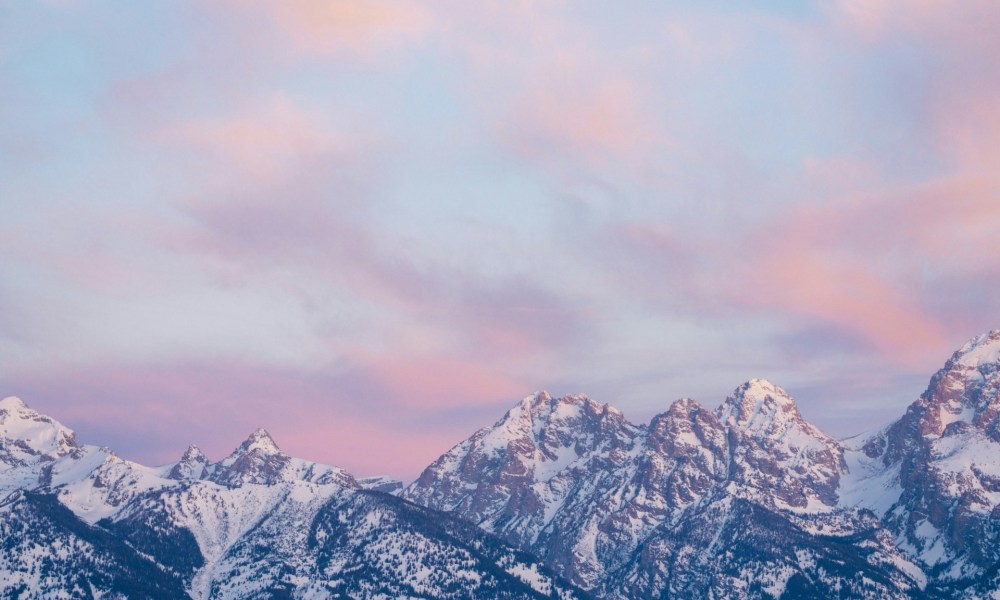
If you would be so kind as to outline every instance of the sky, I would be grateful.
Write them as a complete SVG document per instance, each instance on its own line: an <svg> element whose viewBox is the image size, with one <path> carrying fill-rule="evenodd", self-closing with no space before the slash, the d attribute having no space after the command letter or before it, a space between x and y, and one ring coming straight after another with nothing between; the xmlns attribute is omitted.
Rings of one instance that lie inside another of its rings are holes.
<svg viewBox="0 0 1000 600"><path fill-rule="evenodd" d="M924 390L931 375L966 339L1000 326L1000 7L994 0L838 0L753 3L710 1L673 2L344 0L112 2L0 0L0 396L15 395L73 428L82 442L111 446L121 456L151 465L174 461L191 442L219 460L257 427L266 427L285 452L368 474L412 479L432 460L536 390L587 395L620 408L633 422L643 423L681 396L713 408L750 377L766 377L790 391L805 417L832 435L848 436L889 423Z"/></svg>

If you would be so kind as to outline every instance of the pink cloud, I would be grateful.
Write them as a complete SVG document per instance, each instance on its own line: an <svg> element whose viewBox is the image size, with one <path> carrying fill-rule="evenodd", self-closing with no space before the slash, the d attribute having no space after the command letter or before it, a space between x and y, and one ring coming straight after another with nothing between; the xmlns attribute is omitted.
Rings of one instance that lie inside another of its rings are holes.
<svg viewBox="0 0 1000 600"><path fill-rule="evenodd" d="M612 52L599 51L610 33L592 23L570 2L482 2L452 4L438 13L439 28L435 40L461 60L456 64L464 69L462 81L481 122L489 125L498 143L519 158L561 176L574 169L601 173L625 171L631 174L652 162L650 154L673 145L661 122L663 90L656 88L643 74L662 60L660 39L653 43L637 37L633 42Z"/></svg>
<svg viewBox="0 0 1000 600"><path fill-rule="evenodd" d="M804 185L815 193L823 195L828 199L850 194L879 189L884 183L884 177L874 165L858 157L847 155L836 155L823 157L807 156L802 161L802 178Z"/></svg>
<svg viewBox="0 0 1000 600"><path fill-rule="evenodd" d="M861 336L891 361L916 368L924 366L929 357L938 356L940 348L947 347L950 342L943 329L932 316L919 308L919 299L909 297L904 289L869 269L862 261L846 261L842 263L802 247L786 247L753 264L750 273L744 277L739 288L732 291L736 298L757 305L823 320Z"/></svg>
<svg viewBox="0 0 1000 600"><path fill-rule="evenodd" d="M489 272L472 272L450 262L426 268L390 232L379 232L377 218L367 213L378 208L378 200L371 201L364 185L329 177L331 171L319 169L322 188L314 187L312 171L268 187L220 197L185 201L182 208L193 224L178 231L170 242L176 252L208 260L220 285L258 287L261 281L282 285L288 293L313 306L334 297L354 311L350 330L367 329L375 339L392 339L393 346L428 355L475 357L479 361L507 360L519 364L538 360L564 345L577 343L586 336L589 309L553 292L542 282L515 276L498 276ZM342 344L334 339L331 348Z"/></svg>
<svg viewBox="0 0 1000 600"><path fill-rule="evenodd" d="M161 270L167 248L156 247L175 234L178 223L165 214L150 214L142 204L126 205L95 203L65 203L53 202L37 206L31 223L0 225L0 249L10 258L32 266L45 280L56 286L103 293L112 293L120 296L141 293L163 294L179 283ZM37 235L38 230L47 231L48 235Z"/></svg>
<svg viewBox="0 0 1000 600"><path fill-rule="evenodd" d="M404 356L378 356L358 357L352 360L361 370L364 378L371 381L389 397L402 404L417 409L429 409L467 407L479 404L495 405L499 401L521 397L531 391L523 380L503 371L499 364L485 365L479 361L465 360L457 357L408 355Z"/></svg>
<svg viewBox="0 0 1000 600"><path fill-rule="evenodd" d="M236 170L240 178L255 185L269 185L293 174L299 174L305 166L315 163L318 157L335 158L341 163L354 161L374 144L370 136L353 135L336 131L322 114L306 110L294 103L287 95L279 93L261 107L244 112L217 117L195 118L163 127L156 137L160 141L175 145L183 151L210 155L225 166Z"/></svg>
<svg viewBox="0 0 1000 600"><path fill-rule="evenodd" d="M636 264L637 275L627 280L635 291L662 308L665 304L682 311L702 315L731 313L734 308L770 311L800 322L823 322L859 337L893 363L921 369L952 343L941 324L922 305L923 297L913 286L904 267L902 274L871 257L885 254L885 248L865 253L869 231L855 226L866 218L864 208L843 200L832 206L814 206L775 220L762 229L742 228L732 231L728 240L693 231L686 235L642 225L631 226L624 233L642 261ZM886 227L886 223L879 219L871 228Z"/></svg>
<svg viewBox="0 0 1000 600"><path fill-rule="evenodd" d="M850 196L812 205L805 205L742 239L736 251L742 251L745 261L739 270L738 284L727 292L737 301L825 321L860 336L890 359L907 367L922 368L955 343L946 332L968 328L973 331L979 316L961 310L933 309L947 294L934 284L935 279L974 288L1000 266L1000 208L992 183L958 176L916 186L909 186L861 196Z"/></svg>
<svg viewBox="0 0 1000 600"><path fill-rule="evenodd" d="M264 426L287 454L343 467L359 476L383 473L401 477L412 477L443 452L531 391L520 390L509 396L494 396L486 407L469 406L490 394L486 389L461 386L493 385L499 378L459 361L416 360L411 364L396 363L373 365L370 372L348 376L219 363L127 368L97 365L82 369L52 370L33 379L23 376L8 382L8 393L15 393L35 408L76 430L81 443L107 445L125 457L148 464L164 464L175 460L189 443L198 443L214 460L224 457L254 429ZM415 390L424 398L442 395L438 403L410 405ZM385 393L399 390L400 398Z"/></svg>
<svg viewBox="0 0 1000 600"><path fill-rule="evenodd" d="M995 166L1000 163L1000 98L1000 79L992 86L982 86L986 89L975 92L968 92L937 107L938 125L938 135L943 149L956 159L960 169L976 172L985 177L989 177L991 185L996 185L1000 180Z"/></svg>
<svg viewBox="0 0 1000 600"><path fill-rule="evenodd" d="M617 226L609 236L604 258L622 283L657 310L672 310L699 316L749 314L765 311L805 330L835 328L863 342L892 364L921 373L932 367L953 348L957 331L973 334L996 320L974 298L1000 270L1000 207L995 176L970 168L932 181L914 184L887 184L882 174L848 160L845 164L847 184L834 175L838 160L819 165L814 161L803 164L803 175L814 195L810 201L765 217L735 221L724 231L646 223Z"/></svg>
<svg viewBox="0 0 1000 600"><path fill-rule="evenodd" d="M925 51L928 57L922 65L927 81L931 118L927 125L936 137L941 152L956 161L956 169L975 168L992 171L1000 152L1000 74L996 67L996 56L1000 55L1000 36L995 35L1000 26L1000 5L990 0L974 0L958 3L935 0L843 0L835 5L837 15L843 17L849 34L855 33L874 50L903 45Z"/></svg>
<svg viewBox="0 0 1000 600"><path fill-rule="evenodd" d="M830 324L859 336L891 360L915 369L934 364L933 356L948 353L956 330L972 335L993 317L971 307L971 296L1000 270L1000 185L995 166L1000 158L1000 77L995 58L1000 52L1000 5L978 0L960 5L935 0L905 1L900 0L846 1L832 5L840 29L829 33L873 52L910 47L906 69L921 69L922 86L901 85L907 94L895 99L903 109L914 103L922 106L914 138L931 142L923 151L941 162L939 167L905 181L851 158L804 162L803 180L810 202L770 219L763 230L733 233L738 245L731 253L745 257L737 282L726 294L740 302Z"/></svg>
<svg viewBox="0 0 1000 600"><path fill-rule="evenodd" d="M654 114L637 83L624 79L603 79L590 84L564 87L558 84L532 86L517 100L504 126L514 145L521 153L532 160L544 163L554 156L563 155L588 167L605 170L612 167L641 162L662 143L654 131Z"/></svg>
<svg viewBox="0 0 1000 600"><path fill-rule="evenodd" d="M920 254L942 268L973 276L985 267L1000 266L1000 194L997 189L998 181L994 178L971 173L950 177L921 186L908 192L900 192L891 205L902 222L904 230Z"/></svg>
<svg viewBox="0 0 1000 600"><path fill-rule="evenodd" d="M388 430L371 422L354 419L341 419L332 426L304 424L271 432L277 444L288 453L305 457L318 456L331 456L340 462L338 466L349 465L349 471L358 477L386 474L408 481L415 478L423 469L449 449L452 444L457 443L475 431L480 425L469 425L444 432L420 428Z"/></svg>
<svg viewBox="0 0 1000 600"><path fill-rule="evenodd" d="M252 30L270 29L280 37L274 43L275 49L285 50L292 47L301 56L336 56L349 55L364 59L372 59L388 52L397 51L422 40L434 24L434 15L424 4L411 0L392 1L384 0L293 0L282 2L247 3L230 0L220 0L218 4L230 17L255 19L257 27ZM258 44L259 38L246 40L250 44Z"/></svg>
<svg viewBox="0 0 1000 600"><path fill-rule="evenodd" d="M594 257L595 263L603 264L611 272L616 288L627 291L627 296L637 299L643 299L657 309L671 308L687 311L702 311L713 296L710 280L713 271L704 265L711 256L704 247L705 238L692 232L682 232L673 227L657 223L625 223L612 225L600 234L600 254Z"/></svg>
<svg viewBox="0 0 1000 600"><path fill-rule="evenodd" d="M846 18L847 22L874 39L890 37L902 34L914 34L951 46L971 46L981 49L995 48L998 43L995 34L995 25L1000 19L1000 7L990 0L971 0L957 4L943 0L841 0L832 5L837 14Z"/></svg>

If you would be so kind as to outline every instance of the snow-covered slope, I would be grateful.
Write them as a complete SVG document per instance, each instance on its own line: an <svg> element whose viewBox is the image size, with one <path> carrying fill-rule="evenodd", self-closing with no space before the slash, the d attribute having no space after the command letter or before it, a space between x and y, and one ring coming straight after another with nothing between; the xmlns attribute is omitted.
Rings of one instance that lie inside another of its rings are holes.
<svg viewBox="0 0 1000 600"><path fill-rule="evenodd" d="M0 500L0 597L33 600L57 598L186 598L186 592L179 581L158 569L154 561L136 551L115 535L82 522L52 496L16 490Z"/></svg>
<svg viewBox="0 0 1000 600"><path fill-rule="evenodd" d="M74 432L54 420L31 409L20 398L8 397L0 401L0 493L35 485L44 469L60 458L78 449Z"/></svg>

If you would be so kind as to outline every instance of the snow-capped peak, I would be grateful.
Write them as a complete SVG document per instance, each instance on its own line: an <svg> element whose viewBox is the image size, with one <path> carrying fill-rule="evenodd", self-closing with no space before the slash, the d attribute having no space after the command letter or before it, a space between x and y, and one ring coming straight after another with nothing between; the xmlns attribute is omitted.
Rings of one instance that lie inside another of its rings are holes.
<svg viewBox="0 0 1000 600"><path fill-rule="evenodd" d="M177 480L200 479L205 472L210 462L198 446L192 444L186 449L179 462L174 465L170 471L168 477Z"/></svg>
<svg viewBox="0 0 1000 600"><path fill-rule="evenodd" d="M262 427L258 427L250 436L247 440L252 442L251 446L254 448L271 452L280 452L278 445L274 443L274 438Z"/></svg>
<svg viewBox="0 0 1000 600"><path fill-rule="evenodd" d="M967 367L978 368L985 365L997 365L1000 361L1000 328L977 336L961 347L951 358L950 363Z"/></svg>
<svg viewBox="0 0 1000 600"><path fill-rule="evenodd" d="M741 488L740 493L783 509L808 512L829 510L837 504L837 492L840 475L845 468L843 449L838 441L828 436L802 418L794 401L784 389L764 379L751 379L735 390L717 411L718 418L728 429L730 460L730 476Z"/></svg>
<svg viewBox="0 0 1000 600"><path fill-rule="evenodd" d="M66 454L78 447L74 432L57 421L30 408L19 398L11 396L0 401L0 437L12 441L8 451L22 459L29 457L40 457L44 459L52 459Z"/></svg>
<svg viewBox="0 0 1000 600"><path fill-rule="evenodd" d="M692 398L682 398L672 402L667 411L653 417L649 423L647 445L665 456L674 456L691 452L701 455L703 449L708 448L710 453L725 446L725 432L714 411L709 410Z"/></svg>
<svg viewBox="0 0 1000 600"><path fill-rule="evenodd" d="M181 457L181 461L186 462L208 462L207 458L199 447L194 444L190 444Z"/></svg>
<svg viewBox="0 0 1000 600"><path fill-rule="evenodd" d="M962 423L973 425L1000 442L1000 330L993 330L973 338L952 355L942 368L933 376L927 389L909 408L906 414L900 421L893 438L898 438L903 430L910 430L913 435L939 437L946 434L946 430L957 431L964 427ZM886 457L892 459L897 453L893 451ZM901 440L897 440L889 445L894 448Z"/></svg>
<svg viewBox="0 0 1000 600"><path fill-rule="evenodd" d="M672 402L667 411L667 414L674 415L684 416L704 410L704 408L698 401L688 397L683 397Z"/></svg>
<svg viewBox="0 0 1000 600"><path fill-rule="evenodd" d="M736 389L717 410L717 416L722 423L749 431L769 432L777 422L801 419L795 402L785 390L765 379L753 378Z"/></svg>
<svg viewBox="0 0 1000 600"><path fill-rule="evenodd" d="M535 407L543 406L549 403L553 398L548 391L542 390L543 391L538 391L522 399L520 406L530 410Z"/></svg>
<svg viewBox="0 0 1000 600"><path fill-rule="evenodd" d="M241 445L237 452L257 452L265 454L278 454L282 452L268 432L263 428L259 428L252 432L248 437Z"/></svg>
<svg viewBox="0 0 1000 600"><path fill-rule="evenodd" d="M12 411L26 409L29 407L18 397L14 396L9 396L0 400L0 410L5 410Z"/></svg>
<svg viewBox="0 0 1000 600"><path fill-rule="evenodd" d="M622 413L615 407L592 399L585 394L566 395L559 397L554 397L544 390L527 397L511 410L508 415L527 417L537 425L554 418L564 418L570 415L585 413L596 415L613 415L617 417L623 417Z"/></svg>
<svg viewBox="0 0 1000 600"><path fill-rule="evenodd" d="M227 485L238 486L244 483L254 483L267 484L280 480L282 472L291 459L281 451L266 430L259 428L252 433L234 452L220 462L217 470L212 473L210 478L217 483Z"/></svg>
<svg viewBox="0 0 1000 600"><path fill-rule="evenodd" d="M554 421L561 421L568 418L574 418L586 413L600 415L608 410L607 405L594 401L582 394L565 396L557 398L544 391L540 391L526 397L507 412L489 431L489 437L505 446L507 441L519 439L530 439L535 438Z"/></svg>

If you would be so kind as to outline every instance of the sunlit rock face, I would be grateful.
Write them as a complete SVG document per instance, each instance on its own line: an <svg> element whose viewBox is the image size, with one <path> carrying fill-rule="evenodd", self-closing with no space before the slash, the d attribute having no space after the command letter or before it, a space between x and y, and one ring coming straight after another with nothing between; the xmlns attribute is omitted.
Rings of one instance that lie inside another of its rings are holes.
<svg viewBox="0 0 1000 600"><path fill-rule="evenodd" d="M405 498L464 517L538 555L573 582L602 596L626 598L717 593L731 595L754 577L751 572L731 573L729 583L720 584L715 569L729 569L755 551L763 574L777 569L786 576L772 575L772 587L783 585L794 573L820 587L808 588L823 593L836 589L863 590L866 575L890 582L878 588L882 594L916 587L915 580L898 568L883 566L901 559L892 544L870 561L859 559L849 577L845 571L824 581L816 574L833 571L841 554L861 551L851 544L883 542L888 533L872 530L872 517L863 518L838 506L838 486L847 468L843 446L804 420L791 397L781 388L763 379L753 379L740 386L714 411L691 399L677 400L644 427L627 422L618 411L580 396L554 398L543 392L525 399L494 425L480 431L442 456L403 492ZM799 532L803 522L822 522L821 530L842 538L835 552L820 543L810 544L809 569L796 566L796 555L775 537L767 546L756 545L751 537L775 530L772 524L733 525L747 514L785 523L778 531L798 531L797 542L813 534ZM703 544L728 536L728 546ZM731 551L739 547L746 549L742 558ZM690 556L710 557L694 562Z"/></svg>
<svg viewBox="0 0 1000 600"><path fill-rule="evenodd" d="M900 490L898 504L885 514L885 522L896 532L898 544L924 569L935 574L939 585L957 589L970 584L972 594L995 588L981 581L1000 559L1000 435L997 428L1000 411L1000 334L999 330L978 336L959 349L932 378L927 389L903 416L870 444L869 452L897 477Z"/></svg>

